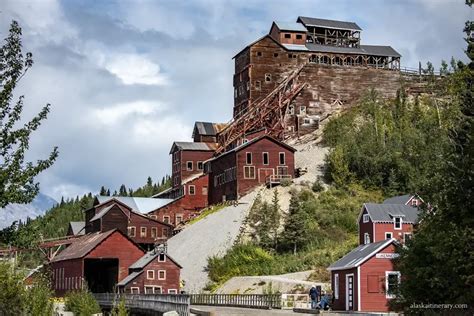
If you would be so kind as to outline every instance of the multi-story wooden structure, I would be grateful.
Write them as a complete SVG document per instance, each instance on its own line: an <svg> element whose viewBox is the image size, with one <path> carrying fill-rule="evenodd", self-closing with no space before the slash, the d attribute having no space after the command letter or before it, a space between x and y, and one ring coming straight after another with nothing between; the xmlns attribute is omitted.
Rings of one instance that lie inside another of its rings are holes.
<svg viewBox="0 0 474 316"><path fill-rule="evenodd" d="M267 135L263 135L245 141L240 145L218 156L207 161L205 166L206 171L209 175L209 204L213 204L228 200L235 200L257 186L264 184L278 183L285 178L291 180L294 176L294 148Z"/></svg>
<svg viewBox="0 0 474 316"><path fill-rule="evenodd" d="M132 294L179 294L180 286L180 272L181 266L171 257L165 251L153 250L146 254L129 267L129 275L127 277L117 284L117 286L121 292Z"/></svg>
<svg viewBox="0 0 474 316"><path fill-rule="evenodd" d="M222 123L201 122L197 121L194 126L193 131L192 137L194 142L217 143L217 136L220 131L227 125Z"/></svg>
<svg viewBox="0 0 474 316"><path fill-rule="evenodd" d="M336 110L351 106L367 89L374 88L387 97L393 97L400 86L399 81L400 54L389 46L361 45L360 40L361 29L356 23L304 17L298 17L296 23L273 22L268 34L250 44L235 55L234 92L234 121L253 111L246 119L237 130L242 135L250 130L266 127L270 135L281 138L287 135L302 134L316 129L320 121ZM223 131L220 143L226 147L234 140L226 136L227 130L235 128L231 122ZM251 117L262 117L252 122ZM287 79L293 75L292 81Z"/></svg>

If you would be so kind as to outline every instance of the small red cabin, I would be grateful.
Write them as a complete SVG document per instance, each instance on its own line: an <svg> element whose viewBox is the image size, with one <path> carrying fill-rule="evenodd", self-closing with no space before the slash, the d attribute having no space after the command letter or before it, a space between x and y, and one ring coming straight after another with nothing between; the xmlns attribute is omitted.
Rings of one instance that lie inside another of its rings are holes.
<svg viewBox="0 0 474 316"><path fill-rule="evenodd" d="M263 135L252 139L206 162L206 171L209 175L209 204L215 204L227 200L235 200L257 186L263 184L279 182L281 179L286 178L290 179L294 178L294 148L267 135Z"/></svg>
<svg viewBox="0 0 474 316"><path fill-rule="evenodd" d="M124 279L117 285L120 291L129 294L179 294L180 286L180 270L182 267L172 258L164 252L154 250L147 253L133 264L129 268L130 273L128 277Z"/></svg>
<svg viewBox="0 0 474 316"><path fill-rule="evenodd" d="M86 283L88 287L93 293L108 292L113 292L117 283L127 277L129 273L129 267L140 258L144 255L144 251L131 239L118 229L114 229L106 232L95 232L80 237L72 243L55 257L54 257L50 263L52 274L52 286L57 296L63 296L67 291L81 289Z"/></svg>
<svg viewBox="0 0 474 316"><path fill-rule="evenodd" d="M394 270L393 261L398 255L395 251L398 244L395 239L390 239L368 244L361 245L336 262L329 266L328 270L331 272L331 283L334 299L332 306L333 310L340 310L366 312L386 312L390 310L389 306L389 302L394 296L394 292L398 285L401 279L400 272Z"/></svg>

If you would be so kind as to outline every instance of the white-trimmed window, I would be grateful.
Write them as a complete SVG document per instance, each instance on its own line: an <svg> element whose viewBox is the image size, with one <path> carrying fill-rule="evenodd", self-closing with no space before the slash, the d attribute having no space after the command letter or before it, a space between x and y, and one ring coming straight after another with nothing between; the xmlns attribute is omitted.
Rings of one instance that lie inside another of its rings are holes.
<svg viewBox="0 0 474 316"><path fill-rule="evenodd" d="M265 76L265 82L270 82L272 81L272 77L270 73L266 73Z"/></svg>
<svg viewBox="0 0 474 316"><path fill-rule="evenodd" d="M263 165L269 165L269 154L268 152L264 152L263 151L262 156Z"/></svg>
<svg viewBox="0 0 474 316"><path fill-rule="evenodd" d="M168 294L177 294L177 292L178 294L177 289L168 289Z"/></svg>
<svg viewBox="0 0 474 316"><path fill-rule="evenodd" d="M285 158L285 154L284 152L280 152L279 155L279 164L281 165L285 165L286 160Z"/></svg>
<svg viewBox="0 0 474 316"><path fill-rule="evenodd" d="M306 106L300 106L299 110L299 114L302 115L306 115Z"/></svg>
<svg viewBox="0 0 474 316"><path fill-rule="evenodd" d="M176 224L178 224L182 222L183 220L183 215L181 214L177 214L176 217Z"/></svg>
<svg viewBox="0 0 474 316"><path fill-rule="evenodd" d="M164 217L163 215L163 222L169 224L170 222L170 216L165 215Z"/></svg>
<svg viewBox="0 0 474 316"><path fill-rule="evenodd" d="M166 280L166 270L158 270L158 280Z"/></svg>
<svg viewBox="0 0 474 316"><path fill-rule="evenodd" d="M370 219L369 214L363 214L363 223L368 223Z"/></svg>
<svg viewBox="0 0 474 316"><path fill-rule="evenodd" d="M255 167L253 166L244 166L244 179L255 179Z"/></svg>
<svg viewBox="0 0 474 316"><path fill-rule="evenodd" d="M370 237L369 233L364 233L364 244L369 244L370 242Z"/></svg>
<svg viewBox="0 0 474 316"><path fill-rule="evenodd" d="M386 271L385 276L385 280L386 298L393 298L396 296L395 294L399 284L400 284L400 272L398 271Z"/></svg>
<svg viewBox="0 0 474 316"><path fill-rule="evenodd" d="M130 288L131 294L140 294L140 288L138 287L132 287Z"/></svg>
<svg viewBox="0 0 474 316"><path fill-rule="evenodd" d="M402 218L398 216L397 216L393 218L394 222L394 229L397 230L401 230L402 228Z"/></svg>
<svg viewBox="0 0 474 316"><path fill-rule="evenodd" d="M404 243L405 243L412 238L412 233L404 233L403 235L403 239Z"/></svg>
<svg viewBox="0 0 474 316"><path fill-rule="evenodd" d="M162 229L162 237L168 237L169 231L167 227L163 228Z"/></svg>
<svg viewBox="0 0 474 316"><path fill-rule="evenodd" d="M157 238L157 229L156 227L152 227L151 230L151 238Z"/></svg>
<svg viewBox="0 0 474 316"><path fill-rule="evenodd" d="M153 270L147 270L147 280L154 280L155 278L155 271Z"/></svg>
<svg viewBox="0 0 474 316"><path fill-rule="evenodd" d="M261 90L261 81L255 81L255 89L257 90Z"/></svg>
<svg viewBox="0 0 474 316"><path fill-rule="evenodd" d="M162 287L160 286L149 285L145 285L144 288L145 295L146 294L161 294L162 292Z"/></svg>
<svg viewBox="0 0 474 316"><path fill-rule="evenodd" d="M141 227L140 230L140 237L146 237L147 235L147 228L145 227Z"/></svg>
<svg viewBox="0 0 474 316"><path fill-rule="evenodd" d="M186 170L188 171L192 171L193 169L193 161L187 161L186 166Z"/></svg>
<svg viewBox="0 0 474 316"><path fill-rule="evenodd" d="M189 195L195 195L195 185L189 185L188 192L189 190Z"/></svg>
<svg viewBox="0 0 474 316"><path fill-rule="evenodd" d="M160 253L158 257L158 262L166 262L166 257L165 253Z"/></svg>
<svg viewBox="0 0 474 316"><path fill-rule="evenodd" d="M295 111L294 110L294 106L292 105L290 105L289 104L288 109L287 111L289 115L294 115Z"/></svg>
<svg viewBox="0 0 474 316"><path fill-rule="evenodd" d="M251 165L252 163L252 153L250 152L246 152L246 163L247 165Z"/></svg>
<svg viewBox="0 0 474 316"><path fill-rule="evenodd" d="M157 219L157 215L150 215L148 216L152 219L156 219L155 220Z"/></svg>
<svg viewBox="0 0 474 316"><path fill-rule="evenodd" d="M197 170L203 170L203 162L202 161L198 161L197 164Z"/></svg>
<svg viewBox="0 0 474 316"><path fill-rule="evenodd" d="M135 226L132 226L128 227L128 233L129 237L135 237L136 235L136 228Z"/></svg>
<svg viewBox="0 0 474 316"><path fill-rule="evenodd" d="M393 233L391 232L385 232L385 239L387 240L393 238Z"/></svg>
<svg viewBox="0 0 474 316"><path fill-rule="evenodd" d="M334 298L337 299L339 298L339 274L336 273L334 276Z"/></svg>

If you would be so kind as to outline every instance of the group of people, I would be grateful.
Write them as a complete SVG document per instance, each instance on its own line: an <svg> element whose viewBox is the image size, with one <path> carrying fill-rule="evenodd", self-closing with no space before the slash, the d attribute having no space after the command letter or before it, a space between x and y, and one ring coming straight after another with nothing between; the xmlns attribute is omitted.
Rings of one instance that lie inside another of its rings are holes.
<svg viewBox="0 0 474 316"><path fill-rule="evenodd" d="M311 301L311 309L321 309L325 310L329 309L329 302L330 298L326 292L321 293L321 295L320 294L316 286L317 285L313 285L309 292L309 294ZM321 299L318 303L318 298L321 296Z"/></svg>

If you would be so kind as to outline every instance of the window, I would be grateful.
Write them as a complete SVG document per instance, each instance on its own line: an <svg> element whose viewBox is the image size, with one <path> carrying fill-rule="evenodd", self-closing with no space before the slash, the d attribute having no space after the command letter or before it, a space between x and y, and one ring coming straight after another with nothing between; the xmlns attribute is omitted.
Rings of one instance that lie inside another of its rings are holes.
<svg viewBox="0 0 474 316"><path fill-rule="evenodd" d="M296 39L301 39L304 37L300 34L297 34L296 37Z"/></svg>
<svg viewBox="0 0 474 316"><path fill-rule="evenodd" d="M169 232L168 228L163 228L162 231L162 237L167 237L169 233ZM168 216L168 220L169 222L169 218Z"/></svg>
<svg viewBox="0 0 474 316"><path fill-rule="evenodd" d="M166 270L158 270L158 280L166 280Z"/></svg>
<svg viewBox="0 0 474 316"><path fill-rule="evenodd" d="M285 165L285 154L284 152L280 152L279 155L279 164L281 165Z"/></svg>
<svg viewBox="0 0 474 316"><path fill-rule="evenodd" d="M139 287L131 287L130 290L131 290L131 294L140 294L140 290Z"/></svg>
<svg viewBox="0 0 474 316"><path fill-rule="evenodd" d="M168 294L177 294L177 289L168 289Z"/></svg>
<svg viewBox="0 0 474 316"><path fill-rule="evenodd" d="M165 253L160 253L158 258L158 262L164 262L166 261L166 257Z"/></svg>
<svg viewBox="0 0 474 316"><path fill-rule="evenodd" d="M208 190L207 186L203 186L205 187L202 187L202 195L208 195Z"/></svg>
<svg viewBox="0 0 474 316"><path fill-rule="evenodd" d="M161 294L162 292L162 290L161 286L154 286L146 285L144 286L145 294Z"/></svg>
<svg viewBox="0 0 474 316"><path fill-rule="evenodd" d="M197 164L197 170L203 170L203 162L202 161L198 161Z"/></svg>
<svg viewBox="0 0 474 316"><path fill-rule="evenodd" d="M293 115L294 115L294 107L295 106L291 105L289 106L288 107L288 114Z"/></svg>
<svg viewBox="0 0 474 316"><path fill-rule="evenodd" d="M386 271L385 275L385 279L386 285L385 283L386 289L386 298L394 298L398 288L398 286L400 282L400 272L398 271Z"/></svg>
<svg viewBox="0 0 474 316"><path fill-rule="evenodd" d="M156 219L155 220L157 219L157 215L150 215L148 216L152 219Z"/></svg>
<svg viewBox="0 0 474 316"><path fill-rule="evenodd" d="M311 120L308 118L304 118L303 124L306 125L310 125L311 124Z"/></svg>
<svg viewBox="0 0 474 316"><path fill-rule="evenodd" d="M128 227L128 233L129 237L135 237L136 235L136 227L132 226L130 227Z"/></svg>
<svg viewBox="0 0 474 316"><path fill-rule="evenodd" d="M370 237L369 233L364 233L364 244L369 244L370 242Z"/></svg>
<svg viewBox="0 0 474 316"><path fill-rule="evenodd" d="M259 51L255 54L259 57L261 57L262 56L262 52Z"/></svg>
<svg viewBox="0 0 474 316"><path fill-rule="evenodd" d="M292 54L288 54L288 58L292 58Z"/></svg>
<svg viewBox="0 0 474 316"><path fill-rule="evenodd" d="M392 232L387 232L386 231L385 236L386 241L387 239L391 239L393 236Z"/></svg>
<svg viewBox="0 0 474 316"><path fill-rule="evenodd" d="M169 224L170 222L170 216L163 216L163 222Z"/></svg>
<svg viewBox="0 0 474 316"><path fill-rule="evenodd" d="M291 34L287 33L285 33L284 36L284 38L289 39L291 38Z"/></svg>
<svg viewBox="0 0 474 316"><path fill-rule="evenodd" d="M306 115L306 106L300 106L299 111L300 115Z"/></svg>
<svg viewBox="0 0 474 316"><path fill-rule="evenodd" d="M192 161L188 161L186 167L187 165L187 171L192 171L193 169L193 163Z"/></svg>
<svg viewBox="0 0 474 316"><path fill-rule="evenodd" d="M247 81L246 84L246 90L249 91L250 89L250 81Z"/></svg>
<svg viewBox="0 0 474 316"><path fill-rule="evenodd" d="M261 81L255 81L255 89L257 90L261 90Z"/></svg>
<svg viewBox="0 0 474 316"><path fill-rule="evenodd" d="M275 58L279 56L279 54L278 53L274 53L273 55Z"/></svg>
<svg viewBox="0 0 474 316"><path fill-rule="evenodd" d="M339 275L336 273L334 276L334 295L335 299L338 299L339 297Z"/></svg>
<svg viewBox="0 0 474 316"><path fill-rule="evenodd" d="M183 216L181 214L177 214L176 217L176 224L181 223L183 220Z"/></svg>
<svg viewBox="0 0 474 316"><path fill-rule="evenodd" d="M189 185L188 187L189 195L195 195L195 185Z"/></svg>
<svg viewBox="0 0 474 316"><path fill-rule="evenodd" d="M255 167L253 166L244 166L244 179L255 179Z"/></svg>
<svg viewBox="0 0 474 316"><path fill-rule="evenodd" d="M370 219L369 214L364 214L363 217L363 223L368 223Z"/></svg>
<svg viewBox="0 0 474 316"><path fill-rule="evenodd" d="M412 237L412 233L404 233L403 238L405 244L407 241L411 240Z"/></svg>
<svg viewBox="0 0 474 316"><path fill-rule="evenodd" d="M418 206L418 200L414 198L411 200L411 205L414 206Z"/></svg>
<svg viewBox="0 0 474 316"><path fill-rule="evenodd" d="M247 165L251 165L252 163L252 153L248 152L246 154L246 163Z"/></svg>
<svg viewBox="0 0 474 316"><path fill-rule="evenodd" d="M157 229L156 227L152 227L151 230L151 238L157 238Z"/></svg>
<svg viewBox="0 0 474 316"><path fill-rule="evenodd" d="M147 279L150 280L154 280L155 278L155 271L153 270L147 270Z"/></svg>
<svg viewBox="0 0 474 316"><path fill-rule="evenodd" d="M397 216L398 217L394 217L394 229L399 230L403 229L402 228L402 218Z"/></svg>
<svg viewBox="0 0 474 316"><path fill-rule="evenodd" d="M271 82L272 81L271 74L267 73L265 75L265 82Z"/></svg>
<svg viewBox="0 0 474 316"><path fill-rule="evenodd" d="M140 237L146 237L147 235L147 228L145 227L141 227L140 230Z"/></svg>
<svg viewBox="0 0 474 316"><path fill-rule="evenodd" d="M265 152L261 155L263 155L263 165L269 165L269 153L267 152Z"/></svg>

